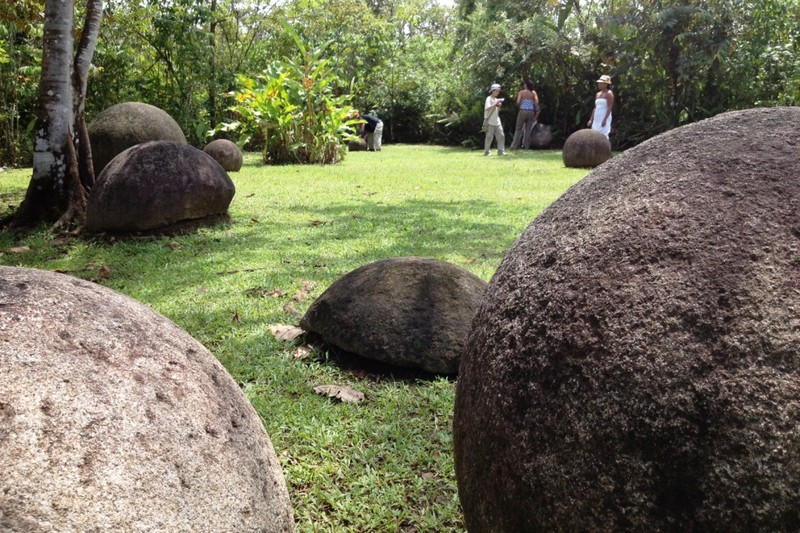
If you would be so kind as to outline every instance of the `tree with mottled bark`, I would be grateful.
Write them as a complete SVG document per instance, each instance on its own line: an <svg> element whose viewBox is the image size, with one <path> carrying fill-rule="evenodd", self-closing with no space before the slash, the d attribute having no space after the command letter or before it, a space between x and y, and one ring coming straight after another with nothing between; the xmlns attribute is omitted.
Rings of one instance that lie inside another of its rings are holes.
<svg viewBox="0 0 800 533"><path fill-rule="evenodd" d="M84 23L77 48L74 43L75 27L75 11L74 0L46 0L45 8L42 70L39 97L39 115L35 129L32 177L23 202L15 212L0 222L0 226L26 227L42 222L54 223L53 229L81 226L84 218L88 192L94 181L89 140L84 117L84 106L89 70L99 31L103 4L102 0L87 0Z"/></svg>

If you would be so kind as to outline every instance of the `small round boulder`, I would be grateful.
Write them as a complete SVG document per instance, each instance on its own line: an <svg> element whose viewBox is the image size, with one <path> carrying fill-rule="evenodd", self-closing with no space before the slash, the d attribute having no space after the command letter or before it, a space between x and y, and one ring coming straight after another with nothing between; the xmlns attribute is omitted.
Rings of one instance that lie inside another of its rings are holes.
<svg viewBox="0 0 800 533"><path fill-rule="evenodd" d="M136 301L91 282L52 272L0 266L0 441L4 455L0 465L0 528L4 531L257 531L294 532L292 510L280 464L258 415L229 374L208 350L169 320Z"/></svg>
<svg viewBox="0 0 800 533"><path fill-rule="evenodd" d="M91 144L94 173L97 177L108 163L119 154L128 148L147 141L166 140L186 144L186 138L180 127L172 117L160 108L142 102L127 102L114 105L103 111L87 126Z"/></svg>
<svg viewBox="0 0 800 533"><path fill-rule="evenodd" d="M457 374L464 339L487 283L460 267L443 261L414 257L403 257L379 261L360 267L334 282L310 307L299 324L303 329L320 335L324 341L350 353L391 365L419 370L435 374Z"/></svg>
<svg viewBox="0 0 800 533"><path fill-rule="evenodd" d="M243 164L243 154L237 145L229 140L225 139L218 139L211 142L204 147L203 151L208 154L221 165L224 170L230 172L235 172L240 170Z"/></svg>
<svg viewBox="0 0 800 533"><path fill-rule="evenodd" d="M361 151L367 151L367 145L365 139L358 139L356 140L352 140L348 142L348 151L352 152Z"/></svg>
<svg viewBox="0 0 800 533"><path fill-rule="evenodd" d="M534 127L531 132L530 146L533 148L547 148L552 141L552 135L550 126L539 123L537 123Z"/></svg>
<svg viewBox="0 0 800 533"><path fill-rule="evenodd" d="M592 129L583 129L575 132L568 137L563 147L562 154L563 162L566 167L577 168L593 168L598 166L605 162L611 157L612 151L609 139L603 134Z"/></svg>
<svg viewBox="0 0 800 533"><path fill-rule="evenodd" d="M137 145L125 151L114 159L100 175L91 191L87 208L86 226L89 231L98 232L123 233L164 229L186 221L215 220L225 215L235 192L235 187L229 176L212 157L200 150L186 144L168 141L154 141Z"/></svg>
<svg viewBox="0 0 800 533"><path fill-rule="evenodd" d="M595 170L539 215L511 248L490 283L466 343L456 390L454 440L456 478L468 531L800 531L800 201L800 108L783 107L732 112L664 133L621 154Z"/></svg>

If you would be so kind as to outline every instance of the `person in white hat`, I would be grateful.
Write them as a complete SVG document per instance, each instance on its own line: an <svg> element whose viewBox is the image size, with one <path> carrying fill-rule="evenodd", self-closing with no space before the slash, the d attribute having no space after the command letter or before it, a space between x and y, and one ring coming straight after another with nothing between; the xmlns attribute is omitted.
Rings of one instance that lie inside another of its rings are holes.
<svg viewBox="0 0 800 533"><path fill-rule="evenodd" d="M603 75L597 81L598 91L595 96L595 105L587 125L593 129L602 133L608 138L610 133L612 118L612 112L614 100L614 95L610 88L612 78L608 75Z"/></svg>
<svg viewBox="0 0 800 533"><path fill-rule="evenodd" d="M484 156L491 156L490 151L492 142L496 137L497 141L498 156L505 156L505 138L501 121L499 115L499 111L502 106L504 99L499 97L501 86L495 83L491 85L489 94L485 101L484 112L484 127L486 134L484 148Z"/></svg>

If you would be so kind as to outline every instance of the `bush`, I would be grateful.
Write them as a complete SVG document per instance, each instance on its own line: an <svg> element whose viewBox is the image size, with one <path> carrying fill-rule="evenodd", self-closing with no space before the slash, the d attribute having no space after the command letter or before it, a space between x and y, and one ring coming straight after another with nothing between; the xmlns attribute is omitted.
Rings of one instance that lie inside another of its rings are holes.
<svg viewBox="0 0 800 533"><path fill-rule="evenodd" d="M347 149L347 142L356 138L354 126L360 122L346 95L338 95L341 82L328 66L328 60L320 59L329 42L311 52L291 28L286 28L294 38L302 59L300 63L285 59L273 62L262 74L253 79L239 75L241 89L227 94L237 102L230 108L237 120L222 125L212 131L212 135L220 131L237 131L241 134L239 145L246 145L254 135L263 138L263 159L265 163L274 164L302 163L319 164L336 163L343 159Z"/></svg>

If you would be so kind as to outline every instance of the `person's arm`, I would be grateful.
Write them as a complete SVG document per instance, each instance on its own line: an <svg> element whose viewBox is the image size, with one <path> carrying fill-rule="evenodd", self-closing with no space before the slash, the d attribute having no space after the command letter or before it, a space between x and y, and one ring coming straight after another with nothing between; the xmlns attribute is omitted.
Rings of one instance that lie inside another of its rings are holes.
<svg viewBox="0 0 800 533"><path fill-rule="evenodd" d="M591 114L587 124L588 127L591 127L593 122L595 110L595 106L593 106ZM597 93L595 97L596 100L599 93Z"/></svg>
<svg viewBox="0 0 800 533"><path fill-rule="evenodd" d="M522 105L521 104L522 96L522 91L521 91L519 92L518 93L517 99L516 101L518 106Z"/></svg>
<svg viewBox="0 0 800 533"><path fill-rule="evenodd" d="M534 121L538 121L538 117L540 112L539 102L539 98L537 92L532 90L533 94L534 104L535 108Z"/></svg>
<svg viewBox="0 0 800 533"><path fill-rule="evenodd" d="M611 114L614 101L614 97L613 92L609 90L606 97L607 101L607 108L606 113L602 121L602 126L605 127L608 118Z"/></svg>

